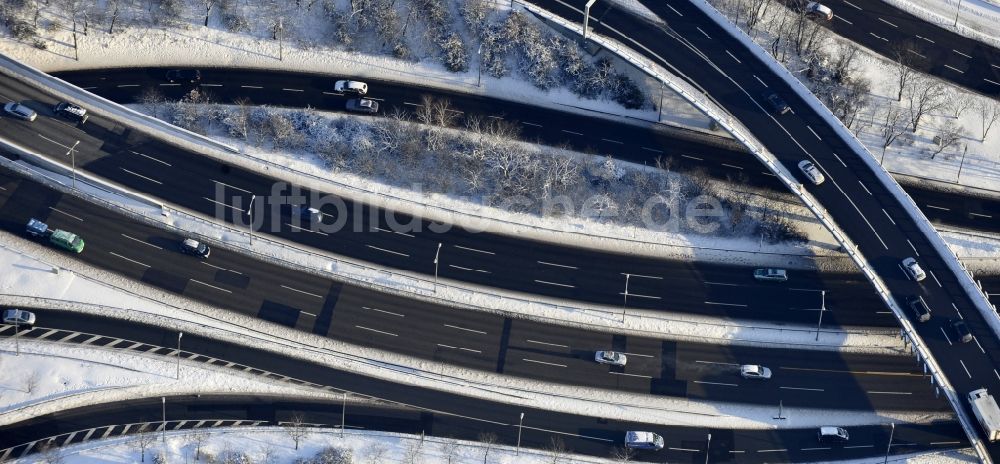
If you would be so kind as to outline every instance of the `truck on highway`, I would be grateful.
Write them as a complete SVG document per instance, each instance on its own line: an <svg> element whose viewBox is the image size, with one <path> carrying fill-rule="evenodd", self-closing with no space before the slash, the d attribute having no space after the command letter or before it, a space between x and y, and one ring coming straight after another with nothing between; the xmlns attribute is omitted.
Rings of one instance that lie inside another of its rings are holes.
<svg viewBox="0 0 1000 464"><path fill-rule="evenodd" d="M84 241L77 235L67 231L57 229L55 230L49 228L46 223L33 218L29 220L25 231L34 238L46 239L51 243L63 249L77 253L83 252L84 247Z"/></svg>
<svg viewBox="0 0 1000 464"><path fill-rule="evenodd" d="M983 388L971 392L968 394L970 405L985 434L988 441L993 442L1000 441L1000 410L994 398L988 394L987 389Z"/></svg>

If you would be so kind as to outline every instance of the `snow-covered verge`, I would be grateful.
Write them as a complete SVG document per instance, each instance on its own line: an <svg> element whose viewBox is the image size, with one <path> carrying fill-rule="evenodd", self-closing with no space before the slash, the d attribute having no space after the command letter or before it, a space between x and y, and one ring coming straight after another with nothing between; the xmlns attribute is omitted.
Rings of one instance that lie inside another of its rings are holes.
<svg viewBox="0 0 1000 464"><path fill-rule="evenodd" d="M173 358L79 345L68 345L23 339L4 338L0 344L0 368L5 373L0 382L0 425L6 425L62 410L137 398L195 394L225 394L272 395L290 399L339 400L341 395L320 390L283 383L227 369L183 361L178 365Z"/></svg>
<svg viewBox="0 0 1000 464"><path fill-rule="evenodd" d="M93 271L57 252L23 241L31 251L45 257L45 262L17 253L0 253L4 259L0 303L7 306L28 305L75 311L155 325L275 352L293 359L300 359L393 382L507 403L525 405L586 415L633 420L639 417L652 423L716 426L722 421L734 428L774 428L774 407L701 402L621 392L615 392L614 401L609 401L606 390L549 383L473 370L356 346L271 324L258 319L212 308L103 272L97 272L107 285L90 279L85 272ZM830 422L833 414L837 423L850 424L882 423L890 418L911 422L920 422L941 417L891 412L849 412L785 408L789 418L777 427L808 427ZM54 260L77 270L64 269L57 274L52 273ZM11 291L29 292L40 297L10 296ZM895 336L885 336L899 350L903 350ZM49 296L67 301L49 300ZM44 328L44 319L37 324Z"/></svg>
<svg viewBox="0 0 1000 464"><path fill-rule="evenodd" d="M891 5L929 22L950 30L964 36L984 43L993 47L1000 47L1000 4L986 0L882 0ZM956 22L956 12L958 15Z"/></svg>
<svg viewBox="0 0 1000 464"><path fill-rule="evenodd" d="M469 441L360 430L348 430L342 435L339 429L315 428L301 439L297 451L293 441L285 430L272 427L215 428L210 431L171 431L166 434L166 443L154 442L146 451L154 464L161 455L165 459L159 462L191 462L198 457L203 462L217 462L229 464L379 464L388 462L418 464L548 464L555 463L606 464L630 462L624 454L604 459L565 452L514 447L503 444ZM122 437L88 442L54 450L47 454L64 464L138 463L142 458L141 448L136 437ZM943 452L893 455L886 461L882 458L847 460L815 464L879 464L887 461L896 464L956 464L977 462L967 449ZM37 458L29 457L12 462L18 464L37 463Z"/></svg>

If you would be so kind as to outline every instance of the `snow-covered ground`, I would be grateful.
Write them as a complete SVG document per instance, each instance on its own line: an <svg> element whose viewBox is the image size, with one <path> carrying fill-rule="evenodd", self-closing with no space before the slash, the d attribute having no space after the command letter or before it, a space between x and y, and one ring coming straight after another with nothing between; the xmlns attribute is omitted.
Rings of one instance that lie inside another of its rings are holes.
<svg viewBox="0 0 1000 464"><path fill-rule="evenodd" d="M97 348L90 346L41 342L29 339L19 340L15 347L14 338L5 338L0 343L0 368L5 374L0 380L0 425L6 425L62 410L135 398L194 394L224 394L273 395L291 399L339 400L342 395L281 382L198 363L181 362L179 366L170 358L154 355L142 355L136 352Z"/></svg>
<svg viewBox="0 0 1000 464"><path fill-rule="evenodd" d="M492 445L488 449L484 443L456 440L369 431L349 430L342 437L339 430L315 428L301 441L297 452L288 434L280 429L262 427L213 429L206 435L202 432L173 431L167 433L165 446L158 441L146 452L155 455L162 453L171 462L192 462L196 454L201 453L202 460L208 461L207 456L213 456L219 462L274 464L343 464L364 463L475 464L486 462L497 464L548 464L556 462L568 464L606 464L628 462L622 459L603 459L595 457L522 448L518 451L507 445ZM136 438L122 437L73 445L59 451L63 464L139 463L141 456ZM886 461L895 464L954 464L979 462L968 449L955 451L893 456ZM300 461L296 459L310 459L331 448L339 449L342 456L350 453L351 461ZM885 458L870 458L835 462L835 464L882 464ZM12 462L19 464L34 463L36 458L29 457ZM246 456L246 460L224 461L239 455ZM819 462L815 464L834 464Z"/></svg>

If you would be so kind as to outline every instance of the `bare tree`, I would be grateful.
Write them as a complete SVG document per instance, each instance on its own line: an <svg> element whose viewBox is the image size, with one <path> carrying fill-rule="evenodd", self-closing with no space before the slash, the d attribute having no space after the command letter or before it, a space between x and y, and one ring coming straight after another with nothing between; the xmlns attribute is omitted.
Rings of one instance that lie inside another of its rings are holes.
<svg viewBox="0 0 1000 464"><path fill-rule="evenodd" d="M422 448L422 440L411 440L405 448L403 453L406 464L417 464L421 460Z"/></svg>
<svg viewBox="0 0 1000 464"><path fill-rule="evenodd" d="M854 72L854 63L860 51L859 47L852 42L841 44L838 48L837 58L833 66L833 78L839 82L849 81Z"/></svg>
<svg viewBox="0 0 1000 464"><path fill-rule="evenodd" d="M208 27L209 18L211 13L211 11L215 4L215 0L204 0L205 13L204 20L204 27Z"/></svg>
<svg viewBox="0 0 1000 464"><path fill-rule="evenodd" d="M957 119L961 117L963 113L974 106L976 102L976 98L967 92L959 91L956 90L950 101L949 107L951 108L953 118Z"/></svg>
<svg viewBox="0 0 1000 464"><path fill-rule="evenodd" d="M912 88L908 91L909 111L909 117L911 125L910 130L915 133L922 117L931 112L939 111L945 107L947 103L945 97L946 87L935 79L923 76L919 76L914 80Z"/></svg>
<svg viewBox="0 0 1000 464"><path fill-rule="evenodd" d="M620 448L616 447L612 451L611 455L614 460L620 463L626 463L631 462L635 455L633 449L625 447Z"/></svg>
<svg viewBox="0 0 1000 464"><path fill-rule="evenodd" d="M886 148L892 144L905 130L905 128L902 123L902 115L900 110L896 107L890 105L886 112L885 118L883 122L881 130L882 150L882 158L884 159Z"/></svg>
<svg viewBox="0 0 1000 464"><path fill-rule="evenodd" d="M389 448L387 444L380 441L376 441L367 447L366 454L370 463L373 464L382 464L385 460L385 455L389 452Z"/></svg>
<svg viewBox="0 0 1000 464"><path fill-rule="evenodd" d="M160 118L160 111L167 100L164 95L155 87L145 87L139 97L139 102L148 109L151 115L155 118Z"/></svg>
<svg viewBox="0 0 1000 464"><path fill-rule="evenodd" d="M933 159L939 154L947 149L957 145L960 140L964 137L964 128L954 123L955 122L950 120L945 123L938 135L934 137L934 140L936 147L931 155L931 159Z"/></svg>
<svg viewBox="0 0 1000 464"><path fill-rule="evenodd" d="M195 448L195 461L200 461L203 446L207 441L209 437L209 434L201 431L195 431L189 434L189 438L191 442Z"/></svg>
<svg viewBox="0 0 1000 464"><path fill-rule="evenodd" d="M136 443L140 450L141 458L141 462L145 462L145 457L146 451L156 440L155 430L151 430L148 423L141 426L136 433Z"/></svg>
<svg viewBox="0 0 1000 464"><path fill-rule="evenodd" d="M459 444L456 440L446 439L439 444L441 456L446 460L447 464L453 464L459 457Z"/></svg>
<svg viewBox="0 0 1000 464"><path fill-rule="evenodd" d="M547 448L551 455L552 459L552 464L558 464L569 451L565 444L565 443L561 436L552 436L548 447Z"/></svg>
<svg viewBox="0 0 1000 464"><path fill-rule="evenodd" d="M904 90L908 88L911 80L917 75L912 66L914 65L916 56L919 56L919 52L916 48L916 44L911 41L903 41L905 42L896 43L891 46L891 56L895 64L896 77L897 83L897 101L902 101Z"/></svg>
<svg viewBox="0 0 1000 464"><path fill-rule="evenodd" d="M981 142L985 140L994 124L1000 119L1000 103L992 99L982 99L979 103L976 108L980 117L981 123Z"/></svg>
<svg viewBox="0 0 1000 464"><path fill-rule="evenodd" d="M305 424L303 414L297 412L292 415L289 421L284 422L285 432L294 441L295 450L299 449L300 441L307 437L309 434L308 426Z"/></svg>
<svg viewBox="0 0 1000 464"><path fill-rule="evenodd" d="M481 432L478 436L478 440L484 445L483 464L487 464L487 460L490 452L492 448L498 441L498 437L495 433L491 432Z"/></svg>
<svg viewBox="0 0 1000 464"><path fill-rule="evenodd" d="M38 384L39 380L39 375L37 371L31 371L28 375L23 378L23 387L25 392L30 394L34 391Z"/></svg>

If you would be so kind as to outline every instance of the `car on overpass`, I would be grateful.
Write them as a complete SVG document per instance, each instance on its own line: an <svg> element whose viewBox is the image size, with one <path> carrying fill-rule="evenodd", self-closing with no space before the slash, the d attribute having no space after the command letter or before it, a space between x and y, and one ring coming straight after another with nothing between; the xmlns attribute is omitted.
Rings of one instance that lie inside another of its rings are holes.
<svg viewBox="0 0 1000 464"><path fill-rule="evenodd" d="M625 447L631 449L660 450L664 447L664 442L663 437L653 432L635 431L627 431L625 439Z"/></svg>
<svg viewBox="0 0 1000 464"><path fill-rule="evenodd" d="M625 366L627 362L627 357L624 353L613 351L596 351L595 356L595 361L602 364L606 364L614 366Z"/></svg>
<svg viewBox="0 0 1000 464"><path fill-rule="evenodd" d="M28 121L34 121L38 114L30 108L22 104L15 102L6 103L3 108L6 113L16 118Z"/></svg>
<svg viewBox="0 0 1000 464"><path fill-rule="evenodd" d="M20 327L25 327L30 328L35 324L36 318L35 314L29 311L18 309L8 309L3 312L3 323Z"/></svg>
<svg viewBox="0 0 1000 464"><path fill-rule="evenodd" d="M372 114L377 113L379 106L378 102L372 99L366 98L349 99L346 104L346 108L348 111Z"/></svg>

